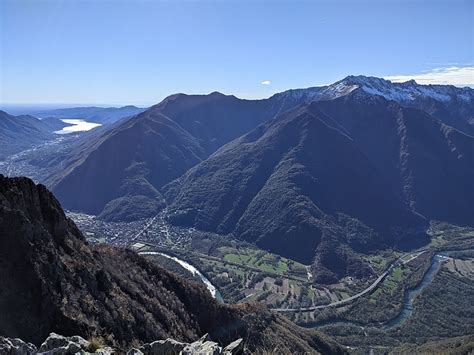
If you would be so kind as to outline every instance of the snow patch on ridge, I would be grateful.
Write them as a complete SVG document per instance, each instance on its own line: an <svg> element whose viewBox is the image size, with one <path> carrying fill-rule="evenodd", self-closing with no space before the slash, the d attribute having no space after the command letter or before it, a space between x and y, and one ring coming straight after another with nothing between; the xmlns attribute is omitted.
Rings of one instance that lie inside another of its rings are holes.
<svg viewBox="0 0 474 355"><path fill-rule="evenodd" d="M415 80L399 83L394 83L388 80L374 77L358 76L348 76L346 78L328 86L314 87L303 89L295 89L286 91L275 95L286 99L311 101L320 100L331 100L346 95L359 88L368 94L381 96L389 100L400 102L408 102L420 99L429 98L440 102L461 101L469 103L474 99L474 90L468 87L460 88L450 85L419 85Z"/></svg>

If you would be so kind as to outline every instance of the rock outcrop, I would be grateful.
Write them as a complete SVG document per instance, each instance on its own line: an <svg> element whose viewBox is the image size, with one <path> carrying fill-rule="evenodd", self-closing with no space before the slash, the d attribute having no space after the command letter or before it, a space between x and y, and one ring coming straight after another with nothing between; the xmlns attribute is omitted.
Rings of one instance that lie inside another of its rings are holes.
<svg viewBox="0 0 474 355"><path fill-rule="evenodd" d="M0 337L0 354L5 355L76 355L95 354L110 355L123 352L103 344L99 344L86 340L79 336L66 337L52 332L39 348L30 343L26 343L17 338L6 338ZM238 339L224 347L211 340L208 334L196 341L191 343L185 343L179 342L173 339L160 340L144 345L137 349L133 348L126 352L127 355L201 355L205 354L212 355L225 355L244 354L249 352L244 348L243 339Z"/></svg>
<svg viewBox="0 0 474 355"><path fill-rule="evenodd" d="M35 345L30 343L27 343L22 340L18 338L8 338L0 337L0 354L11 355L28 355L37 353L37 349Z"/></svg>
<svg viewBox="0 0 474 355"><path fill-rule="evenodd" d="M144 345L138 349L132 349L127 352L127 355L156 355L160 354L179 355L208 354L213 355L217 355L224 354L222 355L242 354L249 353L244 347L244 343L242 338L236 340L225 347L220 346L219 344L211 340L208 334L203 336L203 337L196 341L191 343L183 343L170 339L156 341L152 343Z"/></svg>

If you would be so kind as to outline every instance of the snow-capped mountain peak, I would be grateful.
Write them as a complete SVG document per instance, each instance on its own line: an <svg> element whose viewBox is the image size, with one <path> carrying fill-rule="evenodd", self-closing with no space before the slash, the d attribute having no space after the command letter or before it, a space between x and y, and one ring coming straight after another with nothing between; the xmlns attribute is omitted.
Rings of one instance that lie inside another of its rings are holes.
<svg viewBox="0 0 474 355"><path fill-rule="evenodd" d="M351 75L330 85L298 89L289 90L275 95L286 99L311 101L318 100L329 100L344 96L352 92L358 88L369 94L381 96L387 99L402 103L406 103L421 99L433 99L437 101L446 102L455 100L467 103L474 101L474 89L468 87L460 88L450 85L422 85L413 80L399 83L390 81L382 78L358 75L358 76Z"/></svg>
<svg viewBox="0 0 474 355"><path fill-rule="evenodd" d="M418 84L415 80L411 80L399 83L376 77L358 76L349 76L344 79L329 86L336 86L345 85L352 88L355 85L364 91L370 94L382 96L387 99L399 102L407 102L416 100L420 98L430 98L438 101L447 102L456 99L466 101L472 100L474 95L474 90L470 88L460 88L450 85L424 85Z"/></svg>

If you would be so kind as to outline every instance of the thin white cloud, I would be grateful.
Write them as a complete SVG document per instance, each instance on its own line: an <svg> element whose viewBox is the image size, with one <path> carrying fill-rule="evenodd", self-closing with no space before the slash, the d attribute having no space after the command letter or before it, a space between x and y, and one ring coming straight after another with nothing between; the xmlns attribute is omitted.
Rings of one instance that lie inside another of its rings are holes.
<svg viewBox="0 0 474 355"><path fill-rule="evenodd" d="M263 85L271 85L271 81L269 80L265 80L260 83Z"/></svg>
<svg viewBox="0 0 474 355"><path fill-rule="evenodd" d="M424 72L420 74L408 75L402 75L386 76L385 79L395 82L404 82L412 79L421 84L446 84L458 86L469 86L474 87L474 66L466 66L462 67L456 66L451 66L449 67L439 68Z"/></svg>

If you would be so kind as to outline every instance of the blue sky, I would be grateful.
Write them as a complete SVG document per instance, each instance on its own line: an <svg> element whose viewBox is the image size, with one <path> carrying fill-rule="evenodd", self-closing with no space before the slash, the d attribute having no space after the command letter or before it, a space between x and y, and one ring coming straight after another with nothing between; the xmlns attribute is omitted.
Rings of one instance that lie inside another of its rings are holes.
<svg viewBox="0 0 474 355"><path fill-rule="evenodd" d="M344 1L161 1L1 0L0 5L0 90L0 103L72 103L149 105L160 101L168 95L176 92L195 93L223 92L245 98L260 98L291 88L312 86L331 83L350 74L372 75L401 80L413 77L422 82L445 82L461 85L474 85L474 2L469 0L423 1L356 0Z"/></svg>

